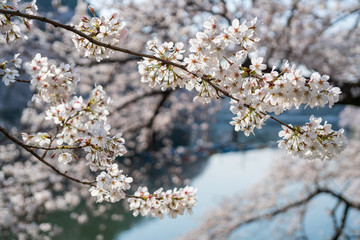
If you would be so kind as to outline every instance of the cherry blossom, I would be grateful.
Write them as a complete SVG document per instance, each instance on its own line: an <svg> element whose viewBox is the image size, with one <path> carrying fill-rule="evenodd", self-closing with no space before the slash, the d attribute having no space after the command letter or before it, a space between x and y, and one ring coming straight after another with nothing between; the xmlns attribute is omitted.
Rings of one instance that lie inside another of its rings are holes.
<svg viewBox="0 0 360 240"><path fill-rule="evenodd" d="M344 129L340 129L339 131L333 131L331 128L331 124L329 124L325 121L324 125L321 124L322 119L311 116L309 123L302 127L295 127L295 131L283 126L283 130L279 132L279 136L284 139L278 141L278 146L281 148L285 147L287 151L292 153L295 156L303 158L310 160L318 159L322 160L327 159L332 159L340 154L341 151L345 148L346 144L346 139L344 135Z"/></svg>
<svg viewBox="0 0 360 240"><path fill-rule="evenodd" d="M127 35L126 23L121 19L117 13L113 14L108 20L104 17L99 18L95 16L94 10L91 6L90 9L95 17L90 18L90 19L84 16L81 21L75 28L90 36L94 39L99 41L105 43L115 46L121 46L123 43ZM84 52L85 56L97 58L95 60L99 61L104 58L109 58L114 51L110 49L105 47L99 46L90 42L86 39L74 34L73 37L73 41L77 49Z"/></svg>
<svg viewBox="0 0 360 240"><path fill-rule="evenodd" d="M269 113L279 114L294 107L298 108L303 104L312 108L318 106L324 107L327 103L330 107L339 100L340 88L331 86L328 82L329 77L315 72L307 79L302 75L302 71L298 69L294 65L290 67L288 62L284 62L280 73L275 65L270 73L262 73L267 69L267 65L263 63L263 57L252 58L249 68L242 66L248 54L256 50L256 44L259 40L255 33L256 18L249 23L244 22L240 27L240 20L233 20L233 24L227 29L221 31L214 18L210 18L204 25L205 31L196 33L196 38L189 41L191 54L183 59L186 66L180 65L179 59L171 48L173 43L160 43L157 39L148 42L148 48L156 56L168 61L174 60L174 66L157 60L146 58L139 64L139 71L142 76L142 82L147 83L152 87L159 85L162 90L179 86L190 90L194 89L199 93L193 100L207 103L224 95L231 98L231 105L230 110L237 116L229 123L235 127L235 131L243 131L246 136L253 132L254 128L260 129L270 117ZM339 144L333 144L331 149L323 156L330 159L343 149L344 138L340 130ZM292 151L287 151L295 156L310 144L302 144L301 147L294 147ZM292 126L284 124L287 129L294 131L299 138L304 138L304 130L294 130ZM232 55L227 50L230 44L239 46L237 51L232 50ZM315 131L316 137L321 138L323 137L319 131ZM308 153L308 158L318 158L317 154L313 155Z"/></svg>
<svg viewBox="0 0 360 240"><path fill-rule="evenodd" d="M23 38L25 39L28 38L21 33L22 29L18 26L18 22L14 21L10 18L2 14L0 14L0 31L1 33L0 38L4 38L9 45L13 44L16 40ZM20 11L25 10L27 14L36 14L38 9L36 5L36 0L31 1L33 2L28 3L24 3L18 4L21 0L17 0L15 1L11 1L11 4L7 5L7 1L2 1L0 5L0 8L7 9L11 9L11 10L15 9ZM32 21L25 18L20 18L28 30L30 28L31 23L32 25Z"/></svg>
<svg viewBox="0 0 360 240"><path fill-rule="evenodd" d="M122 170L119 170L117 164L113 164L107 168L107 172L102 171L96 178L96 187L92 187L88 190L91 192L91 195L97 198L97 202L109 201L110 202L117 202L122 199L126 197L125 191L130 189L130 183L134 180L130 177L127 177L122 174Z"/></svg>
<svg viewBox="0 0 360 240"><path fill-rule="evenodd" d="M179 215L183 215L186 211L190 214L192 214L192 209L196 204L197 200L196 195L197 189L192 187L187 186L184 188L169 190L164 192L162 188L158 189L152 194L149 193L147 187L139 187L137 191L133 194L135 195L127 200L130 204L130 210L132 210L134 216L138 216L139 214L142 216L149 216L163 218L163 215L167 213L170 218L175 218Z"/></svg>
<svg viewBox="0 0 360 240"><path fill-rule="evenodd" d="M18 70L9 68L9 64L11 65L12 63L15 67L16 68L20 68L21 66L22 59L20 58L19 57L20 54L15 54L13 59L9 61L6 61L0 64L0 76L4 76L2 78L3 83L7 86L12 82L15 82L16 77L19 77L19 73Z"/></svg>

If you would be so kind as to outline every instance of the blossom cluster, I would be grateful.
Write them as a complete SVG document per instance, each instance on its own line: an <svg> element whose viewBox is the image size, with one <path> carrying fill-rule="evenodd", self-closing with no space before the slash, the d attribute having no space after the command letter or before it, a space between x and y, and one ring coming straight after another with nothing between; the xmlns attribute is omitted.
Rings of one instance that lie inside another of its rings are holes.
<svg viewBox="0 0 360 240"><path fill-rule="evenodd" d="M84 101L82 97L75 96L70 100L55 106L51 106L46 112L46 119L55 121L53 123L60 125L62 128L56 136L56 143L59 145L73 146L75 143L82 147L87 153L86 158L89 162L90 169L94 171L98 169L104 169L110 166L117 156L123 155L126 151L124 144L125 142L120 133L112 137L110 135L110 125L106 123L108 113L108 106L111 101L107 96L101 86L97 86L92 92L88 101ZM72 161L70 155L67 155L66 162ZM62 155L59 161L64 162Z"/></svg>
<svg viewBox="0 0 360 240"><path fill-rule="evenodd" d="M125 191L130 189L130 183L134 180L130 177L127 177L121 173L124 171L118 169L118 164L113 164L107 168L107 172L102 171L100 175L97 176L96 181L96 187L92 187L88 190L91 192L91 195L97 197L97 202L109 201L112 202L117 202L126 197Z"/></svg>
<svg viewBox="0 0 360 240"><path fill-rule="evenodd" d="M88 153L86 156L90 163L90 168L95 171L99 168L104 169L110 166L114 159L118 156L123 155L126 151L124 144L125 142L120 133L110 138L110 126L106 122L109 113L108 108L111 101L101 86L97 86L91 93L87 101L81 97L75 96L71 97L75 92L75 88L79 78L72 65L62 64L59 67L54 65L49 65L48 60L37 53L33 60L25 65L27 71L32 77L31 84L38 92L32 98L33 101L50 103L51 105L46 111L46 119L52 121L61 127L58 132L53 138L56 142L58 146L72 146L75 144L83 148ZM40 146L50 145L51 137L43 133L39 133L34 135L23 134L23 141ZM72 161L74 155L63 151L58 158L59 162L68 163Z"/></svg>
<svg viewBox="0 0 360 240"><path fill-rule="evenodd" d="M111 202L117 202L126 197L125 191L130 189L130 184L133 179L122 174L122 170L118 170L118 165L113 163L117 156L121 156L126 153L126 149L124 145L125 141L120 132L114 136L110 136L110 126L107 122L108 110L111 100L106 94L101 86L96 86L91 93L88 100L84 100L82 96L73 96L78 79L75 69L69 65L60 65L60 67L53 65L49 66L48 59L37 54L31 62L25 64L26 70L32 77L31 85L38 92L34 95L33 100L41 103L49 103L50 106L45 110L46 120L50 120L55 124L59 126L55 136L44 132L39 132L35 134L31 134L23 133L22 136L25 143L34 147L51 147L52 143L56 143L56 147L52 147L56 152L51 156L53 157L58 153L58 162L65 164L71 163L78 156L71 150L78 149L82 149L87 153L85 157L88 161L89 166L92 171L103 170L96 178L96 186L92 186L89 190L92 196L96 197L98 202L108 201ZM159 204L158 214L168 212L171 217L176 217L177 214L183 214L186 209L190 212L196 201L196 190L190 187L186 188L167 192L157 191L154 196L159 197ZM153 208L157 205L154 202ZM141 194L135 193L136 196Z"/></svg>
<svg viewBox="0 0 360 240"><path fill-rule="evenodd" d="M22 133L22 137L23 141L27 144L31 144L35 146L45 147L50 145L51 140L51 136L47 133L43 132L39 132L33 135L25 133Z"/></svg>
<svg viewBox="0 0 360 240"><path fill-rule="evenodd" d="M325 75L322 76L318 73L313 73L309 79L304 78L300 69L296 69L294 65L290 68L287 62L284 64L283 69L280 73L274 69L269 73L265 73L262 77L257 76L256 69L256 65L261 66L262 58L254 60L253 58L251 68L254 72L250 72L248 77L242 79L242 82L238 89L239 91L233 95L237 100L232 99L230 103L231 105L230 109L232 113L238 115L229 123L235 126L236 131L243 130L246 136L253 132L255 127L260 129L265 122L269 117L268 113L272 113L279 114L294 107L299 108L301 104L305 104L311 107L319 106L323 107L327 104L331 107L339 100L339 96L341 92L339 88L331 86L328 82L329 77Z"/></svg>
<svg viewBox="0 0 360 240"><path fill-rule="evenodd" d="M240 74L239 67L246 57L248 51L254 48L255 43L259 40L254 34L256 19L248 24L245 22L241 24L237 19L233 21L233 24L226 30L222 32L213 17L203 24L205 28L204 32L198 32L195 39L190 39L190 50L191 54L183 60L186 65L187 71L179 69L174 70L173 66L154 60L145 59L139 63L139 71L142 76L142 82L149 82L152 88L156 83L163 88L170 87L174 88L178 85L189 90L196 89L199 93L195 100L203 102L209 102L213 99L217 99L220 93L208 83L210 82L220 87L224 87L225 91L229 87L235 86ZM184 52L182 43L176 43L175 46L181 46L181 49L166 47L175 45L171 42L160 45L157 41L148 41L148 49L153 52L159 57L166 60L172 60L178 64L178 60L183 58L182 53ZM232 56L228 54L228 49L232 48L236 43L243 48Z"/></svg>
<svg viewBox="0 0 360 240"><path fill-rule="evenodd" d="M8 44L11 44L20 38L26 38L26 36L23 36L21 32L21 28L18 26L18 22L10 20L12 18L3 14L0 14L0 31L1 35L0 36L5 39ZM29 3L23 3L19 5L18 2L21 0L12 1L8 5L6 0L4 0L0 2L0 8L3 9L17 10L21 11L24 10L28 14L36 14L38 8L36 4L36 0L34 0ZM20 18L26 27L26 28L30 29L30 26L32 22L24 18Z"/></svg>
<svg viewBox="0 0 360 240"><path fill-rule="evenodd" d="M187 89L191 90L194 86L190 87L191 83L184 81L182 75L184 74L182 70L171 65L164 65L161 61L147 58L143 61L139 62L139 71L142 76L141 78L141 82L148 83L150 87L155 87L153 86L159 85L163 91L169 88L175 89L176 86L183 87L186 85ZM182 60L185 50L183 50L184 44L182 43L178 43L168 42L162 43L156 38L153 40L147 42L147 48L157 57L174 63L181 64L180 60Z"/></svg>
<svg viewBox="0 0 360 240"><path fill-rule="evenodd" d="M197 199L196 195L197 189L192 187L187 186L184 188L169 190L164 192L162 188L159 189L152 194L149 193L147 187L139 187L133 196L128 199L128 201L130 204L130 210L132 210L134 216L138 216L139 214L142 216L149 216L163 218L163 215L167 213L170 218L175 218L179 215L183 215L186 211L190 214L192 214L192 208L196 205Z"/></svg>
<svg viewBox="0 0 360 240"><path fill-rule="evenodd" d="M303 104L312 108L318 106L324 107L327 103L331 108L339 99L340 89L329 84L329 76L313 73L308 80L303 76L302 71L294 66L290 67L286 61L280 72L274 66L271 71L265 71L269 68L263 61L262 57L252 56L250 66L244 66L244 62L249 57L249 53L256 51L256 43L260 40L255 34L256 18L249 23L245 22L241 23L238 19L233 20L232 25L222 31L214 18L210 18L204 25L204 31L196 33L196 38L190 40L190 55L183 60L186 66L175 67L165 62L146 58L139 63L139 71L142 76L142 82L149 83L151 87L159 85L162 90L170 87L175 88L176 86L185 87L189 90L195 89L198 93L194 100L206 103L225 95L231 98L230 105L231 112L236 115L230 123L238 131L243 131L245 135L254 134L254 128L262 128L271 113L279 114L294 107L298 108ZM166 43L162 44L157 41L148 41L148 49L154 53L156 57L179 64L179 60L183 58L182 44ZM342 146L335 144L333 150L334 154L342 150ZM342 135L342 133L334 131L334 135ZM327 156L333 156L328 151ZM176 46L181 46L178 51ZM302 135L301 131L296 134Z"/></svg>
<svg viewBox="0 0 360 240"><path fill-rule="evenodd" d="M304 126L300 127L296 126L292 129L283 126L283 130L279 132L279 137L282 137L284 139L278 141L278 146L281 148L286 148L287 151L296 156L310 160L319 159L323 160L326 159L332 159L337 155L345 148L346 140L344 134L344 129L340 129L339 131L334 131L331 129L331 125L326 122L322 125L322 119L311 116L309 122Z"/></svg>
<svg viewBox="0 0 360 240"><path fill-rule="evenodd" d="M9 61L2 62L0 65L0 76L4 76L2 78L3 83L7 86L12 82L15 82L16 77L20 76L18 70L10 68L9 68L8 64L11 63L13 63L16 69L21 67L22 59L20 58L19 57L20 54L15 54L14 59L13 59Z"/></svg>
<svg viewBox="0 0 360 240"><path fill-rule="evenodd" d="M114 46L121 46L123 43L127 35L126 23L115 12L108 20L104 17L99 18L95 17L94 11L92 7L89 7L90 11L94 14L94 17L90 18L90 19L84 16L81 21L77 26L76 24L76 29L84 33L95 40ZM95 57L97 61L99 61L104 58L109 58L110 54L114 52L112 49L97 45L91 42L87 39L75 34L74 34L72 38L76 48L80 51L84 52L85 56L90 57L90 58Z"/></svg>
<svg viewBox="0 0 360 240"><path fill-rule="evenodd" d="M33 96L32 100L39 103L43 102L48 103L55 105L65 102L71 95L75 93L75 87L79 79L79 75L75 72L74 65L64 64L59 65L61 66L50 65L47 58L40 55L42 54L37 53L30 63L26 63L25 66L27 73L31 75L31 86L39 92Z"/></svg>

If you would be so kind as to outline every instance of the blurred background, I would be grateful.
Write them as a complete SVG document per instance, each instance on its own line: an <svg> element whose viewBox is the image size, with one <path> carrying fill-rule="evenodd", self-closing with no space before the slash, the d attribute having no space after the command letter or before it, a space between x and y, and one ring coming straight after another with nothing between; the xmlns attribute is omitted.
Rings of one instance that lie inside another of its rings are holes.
<svg viewBox="0 0 360 240"><path fill-rule="evenodd" d="M258 16L257 36L261 38L257 52L250 55L243 65L250 65L252 57L262 56L268 66L279 66L286 60L302 69L306 77L314 71L329 75L332 84L340 87L343 93L339 104L332 108L294 109L278 117L281 121L302 126L312 114L333 124L333 129L346 128L350 144L340 159L322 162L293 159L277 148L278 134L282 127L274 121L268 120L264 128L247 137L241 132L235 132L229 123L233 116L229 109L228 98L206 105L192 101L195 94L182 89L162 91L141 83L137 68L139 58L120 53L100 62L84 57L74 49L70 34L38 22L27 34L29 40L17 42L13 48L1 47L1 61L19 51L24 61L29 61L38 51L54 62L74 63L80 75L78 93L86 98L94 85L102 85L113 101L109 122L113 134L123 132L128 154L118 160L119 168L134 179L133 189L146 184L151 192L160 187L169 188L191 185L198 188L198 202L193 215L180 216L176 219L157 219L133 217L124 204L96 204L90 197L87 188L54 176L50 170L33 163L34 170L40 168L43 176L35 181L23 179L14 185L30 203L34 197L27 189L36 184L39 192L48 191L52 198L40 201L34 210L23 209L23 215L14 215L21 224L39 226L43 223L50 223L52 230L47 232L36 226L40 235L55 239L186 239L360 239L360 142L360 80L360 2L356 0L187 0L125 1L116 0L92 1L38 0L39 14L66 23L77 23L82 16L90 14L87 9L88 3L93 5L97 15L108 16L117 11L126 21L129 33L124 47L139 52L145 52L146 41L156 37L162 41L186 42L202 29L202 23L214 15L225 28L236 18L249 21ZM15 133L51 130L40 107L30 102L32 92L27 85L17 83L7 87L0 83L0 122ZM0 165L2 169L16 167L15 161L25 162L27 155L0 135ZM80 160L68 172L84 178L92 175ZM0 189L0 210L15 208L15 203ZM2 224L0 238L12 239L11 227ZM51 211L44 209L47 200L57 206Z"/></svg>

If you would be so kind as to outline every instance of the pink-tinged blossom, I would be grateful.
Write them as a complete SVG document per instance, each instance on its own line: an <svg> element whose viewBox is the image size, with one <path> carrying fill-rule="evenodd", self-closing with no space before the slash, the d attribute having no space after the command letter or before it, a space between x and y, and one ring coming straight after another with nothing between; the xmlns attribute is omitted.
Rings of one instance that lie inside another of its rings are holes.
<svg viewBox="0 0 360 240"><path fill-rule="evenodd" d="M97 198L97 202L101 202L105 201L112 202L117 202L126 197L125 191L130 189L130 183L132 183L133 179L122 174L122 170L118 170L118 164L113 164L107 168L107 172L102 171L96 178L96 187L91 187L89 191L90 191L91 195Z"/></svg>
<svg viewBox="0 0 360 240"><path fill-rule="evenodd" d="M167 213L170 218L175 218L179 215L183 215L186 211L190 214L192 214L192 208L196 205L197 201L196 193L197 189L187 186L185 188L175 189L164 192L162 188L159 189L152 194L149 193L147 187L139 187L137 191L134 194L134 196L129 198L128 200L130 208L133 212L134 217L139 215L143 216L149 216L163 218L163 215Z"/></svg>
<svg viewBox="0 0 360 240"><path fill-rule="evenodd" d="M141 78L141 82L148 83L150 87L155 87L153 86L159 85L163 91L169 88L175 89L176 86L184 87L187 79L184 76L184 71L174 68L173 66L164 64L160 61L146 58L142 61L138 62L139 72L142 76ZM184 45L181 43L166 42L161 44L156 37L154 39L147 42L147 48L156 56L162 59L176 63L180 64L182 63L178 60L182 60L184 50L182 49Z"/></svg>
<svg viewBox="0 0 360 240"><path fill-rule="evenodd" d="M31 135L24 133L22 133L22 136L23 140L26 144L30 144L36 146L42 146L40 147L48 146L51 140L50 140L51 138L49 134L42 132L38 132L37 134Z"/></svg>
<svg viewBox="0 0 360 240"><path fill-rule="evenodd" d="M261 63L263 62L263 58L261 57L257 58L255 58L251 59L251 63L253 64L250 65L250 69L256 72L256 73L261 75L262 74L262 70L265 70L267 66L266 65L266 64Z"/></svg>
<svg viewBox="0 0 360 240"><path fill-rule="evenodd" d="M5 69L3 78L2 79L3 83L7 86L10 84L8 83L15 82L15 78L19 76L19 74L17 70L7 69L9 68Z"/></svg>
<svg viewBox="0 0 360 240"><path fill-rule="evenodd" d="M71 95L75 93L75 87L78 81L79 81L79 77L75 70L74 65L65 64L61 64L58 66L48 64L48 59L42 56L38 53L33 59L30 63L25 63L25 68L27 73L31 75L31 86L39 92L33 96L32 100L40 103L41 102L51 103L57 105L66 101Z"/></svg>
<svg viewBox="0 0 360 240"><path fill-rule="evenodd" d="M309 123L302 127L296 127L292 129L283 126L283 130L279 132L279 136L283 139L278 141L278 146L281 148L286 148L287 152L297 157L305 158L311 161L315 159L332 159L336 157L345 147L347 141L344 135L344 128L337 131L332 130L332 126L325 121L323 125L320 124L323 119L312 116L311 115ZM296 131L292 130L296 128Z"/></svg>
<svg viewBox="0 0 360 240"><path fill-rule="evenodd" d="M4 38L8 45L12 45L16 40L21 39L27 39L27 36L23 35L19 26L19 23L15 21L11 21L14 19L4 15L5 14L0 14L0 38ZM18 2L22 1L20 0L12 0L11 3L13 5L6 5L8 1L2 1L3 6L0 6L1 8L14 10L21 11L25 10L27 14L30 14L35 15L37 12L36 0L33 0L31 3L25 2L19 5ZM32 25L32 20L29 20L26 18L19 17L20 19L24 24L26 28L30 29L31 23Z"/></svg>
<svg viewBox="0 0 360 240"><path fill-rule="evenodd" d="M298 108L303 104L312 108L318 106L332 105L339 100L340 88L332 87L328 82L329 76L313 73L309 80L303 76L302 71L294 66L290 67L288 62L284 63L279 73L274 66L270 73L262 73L268 67L263 62L263 57L253 57L249 68L242 66L243 62L248 58L248 54L256 49L256 44L259 40L255 34L255 26L257 19L255 19L248 24L245 20L241 25L239 20L234 20L229 28L224 30L220 29L215 19L211 18L204 24L205 30L195 34L196 38L189 40L191 53L183 58L188 73L182 70L175 71L176 67L168 65L156 60L145 59L139 63L139 71L142 76L142 82L146 82L152 87L159 85L162 90L179 86L191 90L195 89L199 94L193 100L203 103L208 103L212 100L223 96L224 91L232 97L230 110L236 115L230 123L238 131L242 130L247 137L256 128L262 128L271 113L280 114L294 107ZM171 61L171 57L177 54L172 52L173 43L160 43L158 39L148 42L148 48L158 57ZM293 149L305 150L307 145L301 143L301 133L294 140ZM233 55L228 53L234 50L234 44L239 46Z"/></svg>
<svg viewBox="0 0 360 240"><path fill-rule="evenodd" d="M69 163L73 160L73 156L72 154L67 152L68 153L61 153L58 157L58 161L63 164L65 164L65 165Z"/></svg>
<svg viewBox="0 0 360 240"><path fill-rule="evenodd" d="M13 64L15 68L20 68L21 66L22 59L20 58L19 57L20 54L18 53L16 54L15 54L13 59L9 61L7 61L0 63L0 76L3 75L2 79L3 83L7 86L11 83L16 81L16 78L19 77L19 73L18 70L14 69L12 69L13 66L9 66L9 65L13 65L10 63L14 63Z"/></svg>
<svg viewBox="0 0 360 240"><path fill-rule="evenodd" d="M90 19L86 17L83 17L78 25L74 27L94 39L103 43L109 44L113 46L121 46L124 42L128 31L126 27L126 23L115 13L108 19L104 17L99 18L97 17L93 17ZM104 58L108 58L115 52L109 48L107 48L94 44L87 39L74 34L73 39L75 46L79 51L84 52L85 56L90 58L94 58L98 61L100 61Z"/></svg>

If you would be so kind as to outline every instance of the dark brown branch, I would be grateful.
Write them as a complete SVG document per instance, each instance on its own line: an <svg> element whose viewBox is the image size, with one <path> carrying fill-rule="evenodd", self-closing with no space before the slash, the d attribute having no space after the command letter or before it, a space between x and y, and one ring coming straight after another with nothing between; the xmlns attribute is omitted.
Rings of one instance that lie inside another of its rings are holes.
<svg viewBox="0 0 360 240"><path fill-rule="evenodd" d="M20 146L24 149L30 153L41 162L48 166L49 167L58 174L75 182L77 182L85 185L94 186L93 182L84 181L70 176L65 173L64 173L59 170L53 165L46 161L39 155L29 147L25 144L16 138L14 137L1 126L0 125L0 130L3 134L4 135L13 142Z"/></svg>
<svg viewBox="0 0 360 240"><path fill-rule="evenodd" d="M131 99L127 101L120 106L115 109L117 110L121 110L130 105L137 102L138 101L143 99L149 97L156 95L163 94L164 92L165 91L158 90L157 91L153 91L151 92L145 93L141 95L134 97Z"/></svg>
<svg viewBox="0 0 360 240"><path fill-rule="evenodd" d="M14 79L16 82L28 83L32 83L30 82L32 81L28 80Z"/></svg>
<svg viewBox="0 0 360 240"><path fill-rule="evenodd" d="M186 70L186 67L184 65L175 63L152 55L140 53L123 48L114 46L110 44L104 43L100 41L96 40L90 36L76 29L74 26L63 24L59 22L46 18L42 16L35 15L23 13L19 11L0 9L0 13L11 16L15 16L36 20L53 25L54 27L58 27L67 30L76 34L86 39L90 42L99 46L100 46L117 51L140 57L149 58L160 61L161 62L168 65L172 65L182 69Z"/></svg>
<svg viewBox="0 0 360 240"><path fill-rule="evenodd" d="M360 8L356 8L346 14L343 15L331 22L326 26L325 27L325 28L321 30L320 34L316 34L319 35L320 35L327 30L336 24L348 17L355 13L358 13L360 10Z"/></svg>
<svg viewBox="0 0 360 240"><path fill-rule="evenodd" d="M336 240L339 239L340 235L341 235L346 223L348 213L350 206L346 204L343 215L343 218L342 218L340 227L336 229L335 235L333 236L332 240Z"/></svg>
<svg viewBox="0 0 360 240"><path fill-rule="evenodd" d="M299 0L297 0L293 2L291 10L290 15L287 20L286 26L283 28L283 32L282 35L286 37L287 47L285 55L286 56L290 55L291 51L292 53L292 48L290 42L291 34L289 34L291 31L292 22L293 22L296 12L298 8Z"/></svg>
<svg viewBox="0 0 360 240"><path fill-rule="evenodd" d="M167 91L162 91L157 94L162 94L161 99L157 105L150 119L144 123L137 125L132 126L127 129L124 130L124 133L129 132L135 131L142 128L146 128L151 130L153 127L153 125L157 115L158 115L162 106L163 106L167 99L173 91L174 90L165 90ZM153 148L153 142L155 135L154 131L151 136L151 137L148 138L150 149ZM128 102L129 104L131 103L129 102Z"/></svg>
<svg viewBox="0 0 360 240"><path fill-rule="evenodd" d="M172 92L171 90L166 90L168 91L163 92L160 102L158 103L154 112L146 127L151 130L151 135L148 140L149 140L149 149L154 151L155 150L155 138L156 132L153 130L154 122L156 118L159 113L161 108L164 104Z"/></svg>
<svg viewBox="0 0 360 240"><path fill-rule="evenodd" d="M352 202L344 197L344 196L329 189L325 188L319 188L319 190L320 192L329 194L336 198L341 200L342 201L347 205L349 205L349 207L356 208L354 209L360 210L360 203Z"/></svg>
<svg viewBox="0 0 360 240"><path fill-rule="evenodd" d="M342 202L339 198L336 204L333 208L330 213L331 213L332 220L333 224L333 228L335 229L339 228L338 227L336 216L336 212L340 205L341 205Z"/></svg>
<svg viewBox="0 0 360 240"><path fill-rule="evenodd" d="M153 123L161 108L162 107L172 91L171 90L167 90L163 92L162 91L162 96L160 102L158 103L156 108L152 116L147 125L147 127L151 128L152 126L153 128Z"/></svg>
<svg viewBox="0 0 360 240"><path fill-rule="evenodd" d="M40 146L26 145L29 148L34 149L51 150L66 150L66 149L70 150L81 149L87 146L65 146L61 145L63 146L51 147L44 147Z"/></svg>

